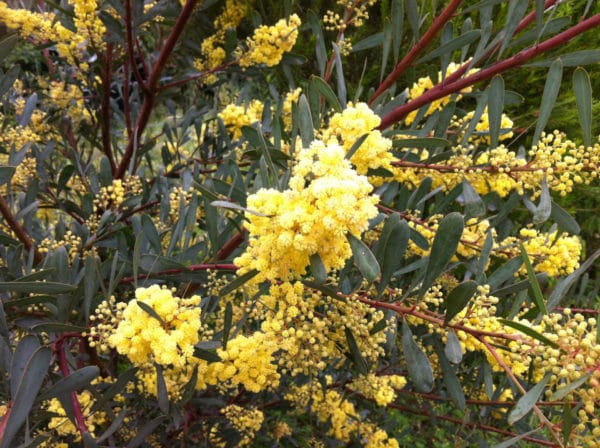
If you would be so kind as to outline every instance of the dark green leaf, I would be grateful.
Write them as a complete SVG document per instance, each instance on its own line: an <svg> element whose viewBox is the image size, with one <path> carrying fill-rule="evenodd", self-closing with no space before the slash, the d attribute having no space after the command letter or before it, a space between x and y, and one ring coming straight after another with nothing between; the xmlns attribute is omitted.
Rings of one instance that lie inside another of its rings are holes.
<svg viewBox="0 0 600 448"><path fill-rule="evenodd" d="M486 207L483 201L479 195L467 180L463 177L462 188L462 194L464 202L466 217L479 217L485 215L486 211Z"/></svg>
<svg viewBox="0 0 600 448"><path fill-rule="evenodd" d="M510 279L514 279L514 274L522 267L523 262L521 257L514 257L506 262L506 263L499 268L494 271L488 278L488 283L490 286L492 293L505 282Z"/></svg>
<svg viewBox="0 0 600 448"><path fill-rule="evenodd" d="M146 438L154 432L158 426L162 424L168 418L165 416L160 416L150 421L143 426L136 432L136 436L131 440L127 446L127 448L136 448L140 446L145 442Z"/></svg>
<svg viewBox="0 0 600 448"><path fill-rule="evenodd" d="M448 295L445 301L446 307L445 323L447 324L454 317L464 309L477 290L477 283L473 281L468 281L460 284L453 289Z"/></svg>
<svg viewBox="0 0 600 448"><path fill-rule="evenodd" d="M17 384L15 390L12 401L13 406L10 410L10 414L6 416L7 420L0 448L7 448L20 428L25 422L30 412L39 390L44 380L51 361L52 353L49 347L38 347L27 360L20 375L16 377L11 376L11 390L13 382Z"/></svg>
<svg viewBox="0 0 600 448"><path fill-rule="evenodd" d="M32 335L28 335L21 339L18 343L13 356L10 371L10 376L11 380L10 385L10 390L11 398L15 398L17 392L17 388L22 375L26 368L27 364L33 355L33 354L40 346L38 338Z"/></svg>
<svg viewBox="0 0 600 448"><path fill-rule="evenodd" d="M505 91L503 78L499 75L496 75L492 80L489 89L488 98L489 131L490 135L491 147L494 148L498 146L501 127L502 114L504 106L504 95Z"/></svg>
<svg viewBox="0 0 600 448"><path fill-rule="evenodd" d="M96 442L101 443L107 439L111 436L120 428L123 423L125 419L130 413L126 410L122 410L112 421L109 427L97 438Z"/></svg>
<svg viewBox="0 0 600 448"><path fill-rule="evenodd" d="M25 127L28 125L32 114L37 104L37 95L38 94L34 93L29 96L25 104L23 111L20 116L17 117L17 122L20 126Z"/></svg>
<svg viewBox="0 0 600 448"><path fill-rule="evenodd" d="M240 276L238 276L232 281L228 284L224 286L219 293L220 297L225 296L239 287L258 274L258 270L252 270Z"/></svg>
<svg viewBox="0 0 600 448"><path fill-rule="evenodd" d="M385 317L379 321L375 324L369 332L370 335L373 335L382 331L387 328L387 321Z"/></svg>
<svg viewBox="0 0 600 448"><path fill-rule="evenodd" d="M351 330L347 326L344 329L351 357L356 368L360 374L365 375L368 373L368 366L366 361L362 355L357 343Z"/></svg>
<svg viewBox="0 0 600 448"><path fill-rule="evenodd" d="M354 53L381 46L383 43L384 35L383 31L378 33L374 34L363 39L359 41L352 45L352 52Z"/></svg>
<svg viewBox="0 0 600 448"><path fill-rule="evenodd" d="M515 406L508 416L508 423L511 425L518 421L530 412L543 392L547 383L550 378L550 374L547 374L544 378L524 395L520 398Z"/></svg>
<svg viewBox="0 0 600 448"><path fill-rule="evenodd" d="M502 32L502 45L499 52L498 57L499 58L508 46L521 20L527 11L529 5L529 1L512 0L509 4L505 26Z"/></svg>
<svg viewBox="0 0 600 448"><path fill-rule="evenodd" d="M209 350L196 347L194 349L194 357L205 360L206 361L210 363L216 362L220 362L222 360L221 359L218 355L215 350Z"/></svg>
<svg viewBox="0 0 600 448"><path fill-rule="evenodd" d="M0 39L0 63L2 63L15 46L19 39L19 34L16 32L11 32L3 35ZM0 96L2 95L0 92Z"/></svg>
<svg viewBox="0 0 600 448"><path fill-rule="evenodd" d="M552 64L549 69L547 76L540 107L539 115L532 142L537 144L550 116L556 100L560 87L562 79L563 65L562 59L557 59Z"/></svg>
<svg viewBox="0 0 600 448"><path fill-rule="evenodd" d="M575 66L594 64L600 62L600 50L596 49L584 50L561 55L560 58L564 67L577 67ZM547 67L552 65L556 60L549 59L534 62L526 65L526 67Z"/></svg>
<svg viewBox="0 0 600 448"><path fill-rule="evenodd" d="M522 243L519 243L521 253L524 264L526 268L528 277L531 287L533 291L533 300L542 315L547 314L547 311L542 292L538 281L526 251Z"/></svg>
<svg viewBox="0 0 600 448"><path fill-rule="evenodd" d="M511 448L519 445L516 443L526 437L528 437L534 434L540 430L540 428L536 428L536 429L520 434L509 439L503 442L493 445L492 448Z"/></svg>
<svg viewBox="0 0 600 448"><path fill-rule="evenodd" d="M431 250L422 285L419 295L422 297L446 267L448 263L455 254L463 232L464 222L461 213L453 212L444 217L440 222L432 244Z"/></svg>
<svg viewBox="0 0 600 448"><path fill-rule="evenodd" d="M225 350L227 348L227 344L232 326L233 312L233 307L231 301L228 301L225 307L224 320L223 334L222 339L222 346Z"/></svg>
<svg viewBox="0 0 600 448"><path fill-rule="evenodd" d="M328 84L321 78L317 76L313 75L310 79L310 83L313 88L321 94L332 107L336 112L342 112L342 107L339 101L334 92Z"/></svg>
<svg viewBox="0 0 600 448"><path fill-rule="evenodd" d="M406 221L402 220L399 214L393 212L386 220L376 247L375 254L381 266L381 277L378 289L379 293L381 294L396 271L402 266L405 252L408 244L410 233L410 229Z"/></svg>
<svg viewBox="0 0 600 448"><path fill-rule="evenodd" d="M161 325L164 325L165 323L158 313L150 306L142 301L136 300L136 303L142 310L155 319L160 322Z"/></svg>
<svg viewBox="0 0 600 448"><path fill-rule="evenodd" d="M459 49L464 46L470 44L475 41L481 37L481 32L478 30L471 30L448 42L442 45L428 53L417 61L416 62L418 65L431 60L452 52Z"/></svg>
<svg viewBox="0 0 600 448"><path fill-rule="evenodd" d="M327 51L323 34L320 23L320 19L314 11L310 10L308 13L308 22L311 28L312 33L315 38L315 50L317 62L321 76L325 76L326 65L327 59Z"/></svg>
<svg viewBox="0 0 600 448"><path fill-rule="evenodd" d="M314 278L317 283L324 283L327 279L327 272L324 265L322 260L318 253L310 255L310 262L311 272Z"/></svg>
<svg viewBox="0 0 600 448"><path fill-rule="evenodd" d="M589 380L592 375L592 372L585 373L575 381L571 381L568 385L559 389L550 396L549 401L558 401L563 399L569 394L578 389Z"/></svg>
<svg viewBox="0 0 600 448"><path fill-rule="evenodd" d="M398 61L399 57L402 39L404 20L404 1L400 0L392 0L391 8L392 26L393 55L394 63Z"/></svg>
<svg viewBox="0 0 600 448"><path fill-rule="evenodd" d="M448 394L454 403L459 409L464 410L466 406L466 400L459 380L456 374L454 366L451 365L445 354L445 350L443 350L439 341L436 341L435 347L442 369L444 386L448 392Z"/></svg>
<svg viewBox="0 0 600 448"><path fill-rule="evenodd" d="M446 344L444 348L444 353L447 359L451 362L455 364L459 364L462 360L463 354L459 339L453 329L449 329L447 333L447 340Z"/></svg>
<svg viewBox="0 0 600 448"><path fill-rule="evenodd" d="M62 283L50 282L22 282L16 281L14 282L0 282L0 292L11 292L35 294L58 294L70 292L76 289L76 287L72 285Z"/></svg>
<svg viewBox="0 0 600 448"><path fill-rule="evenodd" d="M592 145L592 89L589 76L585 69L578 67L573 74L573 89L575 94L580 123L582 128L584 144L587 148Z"/></svg>
<svg viewBox="0 0 600 448"><path fill-rule="evenodd" d="M7 183L11 180L14 173L16 169L15 167L7 166L1 166L0 169L0 186L1 186Z"/></svg>
<svg viewBox="0 0 600 448"><path fill-rule="evenodd" d="M381 270L377 260L367 245L349 232L347 236L353 254L354 260L361 273L368 281L373 282L381 275Z"/></svg>
<svg viewBox="0 0 600 448"><path fill-rule="evenodd" d="M428 358L425 354L413 339L412 333L407 322L404 319L402 326L402 345L404 354L406 361L409 377L417 390L424 393L428 393L432 390L434 382L433 372Z"/></svg>
<svg viewBox="0 0 600 448"><path fill-rule="evenodd" d="M159 408L164 415L169 413L170 404L167 390L166 383L163 373L163 367L159 364L155 364L156 373L157 393L157 399Z"/></svg>
<svg viewBox="0 0 600 448"><path fill-rule="evenodd" d="M52 387L46 391L40 396L40 400L47 400L53 397L55 397L61 394L66 394L86 388L99 374L99 368L93 364L89 366L86 366L73 372L68 376L61 379L51 386Z"/></svg>
<svg viewBox="0 0 600 448"><path fill-rule="evenodd" d="M535 339L544 344L558 350L559 346L540 333L528 326L524 324L510 320L504 319L499 319L500 322L505 325L513 328Z"/></svg>
<svg viewBox="0 0 600 448"><path fill-rule="evenodd" d="M349 160L353 157L356 152L361 146L367 138L369 135L369 133L367 133L358 138L353 144L352 146L346 155L345 158Z"/></svg>
<svg viewBox="0 0 600 448"><path fill-rule="evenodd" d="M446 139L434 137L428 138L422 137L424 138L415 138L393 139L393 148L435 148L446 147L450 146L450 142Z"/></svg>
<svg viewBox="0 0 600 448"><path fill-rule="evenodd" d="M79 326L71 324L56 322L50 322L46 323L43 323L31 326L31 330L37 332L59 333L70 332L78 332L80 333L86 331L86 327Z"/></svg>
<svg viewBox="0 0 600 448"><path fill-rule="evenodd" d="M550 218L563 229L569 233L576 235L580 233L581 229L579 225L571 215L565 210L553 201L552 200Z"/></svg>
<svg viewBox="0 0 600 448"><path fill-rule="evenodd" d="M311 142L314 140L314 127L311 113L309 104L306 97L303 93L298 100L298 109L297 107L298 115L297 120L303 147L309 147Z"/></svg>
<svg viewBox="0 0 600 448"><path fill-rule="evenodd" d="M141 252L141 246L144 234L141 232L136 235L133 251L132 258L132 268L134 287L137 288L138 271L139 271Z"/></svg>

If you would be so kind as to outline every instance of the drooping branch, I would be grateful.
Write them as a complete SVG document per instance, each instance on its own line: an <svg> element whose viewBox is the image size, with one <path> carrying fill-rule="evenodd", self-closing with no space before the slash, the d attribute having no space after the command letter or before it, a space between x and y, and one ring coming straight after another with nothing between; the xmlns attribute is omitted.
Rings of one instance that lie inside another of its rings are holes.
<svg viewBox="0 0 600 448"><path fill-rule="evenodd" d="M158 91L158 82L167 62L173 51L184 29L186 24L191 17L198 0L187 0L180 13L175 24L172 29L145 84L146 91L139 116L134 130L128 141L125 152L116 172L115 178L123 178L134 156L136 148L140 144L141 138L146 127L154 107L155 102ZM130 61L132 64L132 70L136 70L134 61Z"/></svg>
<svg viewBox="0 0 600 448"><path fill-rule="evenodd" d="M394 109L383 117L379 129L385 129L403 119L410 113L431 102L462 90L477 83L491 78L512 68L518 67L528 62L534 58L563 44L582 33L600 25L600 14L596 14L559 34L540 43L528 48L505 60L495 63L488 67L461 79L456 79L457 74L447 78L445 82L438 84L415 99ZM467 69L465 67L458 76Z"/></svg>

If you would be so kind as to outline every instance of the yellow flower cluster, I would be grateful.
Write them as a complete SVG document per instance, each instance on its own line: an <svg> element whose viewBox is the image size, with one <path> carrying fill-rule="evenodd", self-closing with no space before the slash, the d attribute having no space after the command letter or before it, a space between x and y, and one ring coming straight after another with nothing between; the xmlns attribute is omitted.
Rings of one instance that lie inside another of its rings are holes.
<svg viewBox="0 0 600 448"><path fill-rule="evenodd" d="M226 34L226 29L236 29L246 15L248 5L251 4L251 0L226 0L224 8L220 15L214 20L213 24L216 31L213 35L203 39L201 46L201 57L194 62L194 67L201 72L210 71L216 69L224 62L226 55L224 47ZM211 74L204 79L207 84L211 84L216 81L216 77Z"/></svg>
<svg viewBox="0 0 600 448"><path fill-rule="evenodd" d="M237 405L232 404L220 410L231 424L242 436L242 438L237 446L241 447L250 445L254 439L256 434L260 429L264 420L264 416L263 412L255 408L247 409Z"/></svg>
<svg viewBox="0 0 600 448"><path fill-rule="evenodd" d="M73 84L65 84L64 82L52 81L47 86L47 94L51 104L58 110L70 119L72 123L76 126L84 122L91 122L92 116L89 110L85 107L84 96L80 86ZM46 85L46 80L41 80L40 85Z"/></svg>
<svg viewBox="0 0 600 448"><path fill-rule="evenodd" d="M315 141L308 147L298 151L288 189L282 192L274 189L261 189L248 197L247 206L251 213L246 213L249 244L245 252L234 260L241 274L256 268L259 272L257 281L268 279L293 279L304 274L312 256L318 253L327 271L340 268L351 255L350 246L346 238L347 234L359 235L367 229L369 220L377 215L376 205L378 197L370 194L372 189L366 177L358 175L351 167L349 161L345 160L345 151L338 145Z"/></svg>
<svg viewBox="0 0 600 448"><path fill-rule="evenodd" d="M489 130L490 129L487 105L484 111L478 121L475 127L475 131L469 138L469 142L476 144L485 144L489 145L491 141ZM513 122L504 112L501 117L501 123L499 141L510 139L514 135L512 131L513 126ZM462 119L455 119L451 125L464 129L467 124L471 122L474 116L474 111L470 111Z"/></svg>
<svg viewBox="0 0 600 448"><path fill-rule="evenodd" d="M388 437L385 432L372 423L364 421L352 402L345 398L336 390L324 390L322 385L318 381L314 381L301 386L292 386L285 398L293 404L300 413L309 410L317 417L320 422L330 424L327 434L344 443L349 443L353 435L360 435L362 445L372 448L395 448L399 446L397 441ZM332 380L329 376L326 381L331 384Z"/></svg>
<svg viewBox="0 0 600 448"><path fill-rule="evenodd" d="M261 296L257 305L264 314L264 320L261 324L261 330L270 335L270 337L281 350L278 363L282 373L296 376L300 374L307 375L315 375L338 362L344 355L344 347L348 346L345 328L351 331L364 358L373 364L383 353L382 345L385 341L385 332L371 333L376 323L383 319L384 314L359 301L354 297L349 297L343 301L334 300L317 291L306 290L301 282L283 282L271 286L267 295Z"/></svg>
<svg viewBox="0 0 600 448"><path fill-rule="evenodd" d="M368 133L367 137L350 159L359 174L366 175L369 169L383 168L388 170L392 170L391 163L394 158L391 152L392 141L382 135L380 131L375 129L381 122L380 117L373 112L366 103L349 104L343 112L334 114L331 118L327 127L321 132L323 141L329 143L336 142L343 146L344 150L348 152L360 137Z"/></svg>
<svg viewBox="0 0 600 448"><path fill-rule="evenodd" d="M108 338L109 345L115 348L119 353L127 356L134 365L141 365L154 362L165 366L170 365L180 368L184 367L186 363L193 355L193 347L199 341L200 319L200 297L181 298L174 296L171 290L162 288L157 285L153 285L147 288L138 288L135 293L136 298L130 301L122 313L122 319L112 334ZM141 307L152 309L153 313Z"/></svg>
<svg viewBox="0 0 600 448"><path fill-rule="evenodd" d="M96 0L69 0L69 3L73 5L74 9L74 22L79 37L83 43L97 51L101 50L104 46L103 37L106 31L105 27L98 15L98 5Z"/></svg>
<svg viewBox="0 0 600 448"><path fill-rule="evenodd" d="M242 67L248 67L252 65L264 64L270 67L276 65L281 61L283 54L290 51L295 44L298 36L298 29L301 23L300 19L297 14L293 14L287 19L281 19L273 26L261 26L254 30L253 36L247 39L247 50L242 53L239 59L239 65Z"/></svg>
<svg viewBox="0 0 600 448"><path fill-rule="evenodd" d="M395 389L402 389L407 383L405 376L395 375L386 375L378 376L370 372L369 374L361 376L353 380L348 386L352 390L360 393L367 398L375 401L380 406L386 406L395 400L396 396Z"/></svg>
<svg viewBox="0 0 600 448"><path fill-rule="evenodd" d="M419 97L429 90L434 87L434 83L428 75L417 80L408 91L408 101L413 100ZM429 116L435 112L443 109L445 105L449 103L451 99L451 96L447 96L431 102L424 116ZM446 77L457 71L462 65L451 62L446 69ZM405 123L408 125L412 124L418 113L418 111L411 111L405 119ZM438 75L436 83L442 83L442 73L438 71ZM459 93L469 93L472 89L471 87L467 87ZM457 94L454 100L459 101L463 95ZM477 69L471 69L467 75L469 75L477 71Z"/></svg>
<svg viewBox="0 0 600 448"><path fill-rule="evenodd" d="M292 125L292 105L298 102L301 92L302 94L302 89L299 87L295 89L288 92L285 96L282 106L281 116L283 120L286 129L291 131Z"/></svg>
<svg viewBox="0 0 600 448"><path fill-rule="evenodd" d="M45 254L56 250L61 247L65 247L71 261L78 255L82 245L82 240L80 236L76 235L69 229L60 240L53 240L49 238L46 238L40 242L38 249L40 253Z"/></svg>
<svg viewBox="0 0 600 448"><path fill-rule="evenodd" d="M63 440L68 437L73 437L75 441L81 441L81 435L79 431L67 416L63 407L56 397L45 403L45 411L56 415L49 420L48 429L56 434ZM97 427L103 425L107 420L105 411L92 411L92 408L96 401L94 397L90 391L85 390L77 394L77 399L82 410L84 416L86 427L93 437ZM49 446L56 446L54 445L46 445Z"/></svg>
<svg viewBox="0 0 600 448"><path fill-rule="evenodd" d="M253 100L246 106L231 104L227 105L223 110L218 113L218 116L233 135L233 139L236 140L242 136L242 127L251 125L256 122L260 122L263 112L264 104L258 100Z"/></svg>
<svg viewBox="0 0 600 448"><path fill-rule="evenodd" d="M111 185L101 187L100 191L94 201L94 206L95 210L120 209L125 201L130 197L140 194L142 190L142 186L140 178L136 176L130 176L123 180L119 179L114 179Z"/></svg>
<svg viewBox="0 0 600 448"><path fill-rule="evenodd" d="M495 192L501 197L507 196L510 192L515 191L522 195L528 193L534 198L539 196L544 178L549 188L563 196L571 192L576 184L588 184L598 176L596 167L600 160L600 143L591 147L577 146L562 133L556 131L550 134L542 134L540 142L530 150L528 159L520 157L515 153L502 145L473 156L472 148L455 147L453 156L442 162L434 164L426 164L424 154L419 163L394 162L394 179L401 183L417 186L427 177L432 178L433 188L441 187L448 192L466 179L480 195Z"/></svg>

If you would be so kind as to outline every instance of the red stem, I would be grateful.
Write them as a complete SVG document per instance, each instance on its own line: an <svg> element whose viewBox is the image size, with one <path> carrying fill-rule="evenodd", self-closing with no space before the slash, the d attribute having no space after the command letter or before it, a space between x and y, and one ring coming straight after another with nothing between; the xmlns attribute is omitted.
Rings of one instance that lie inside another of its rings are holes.
<svg viewBox="0 0 600 448"><path fill-rule="evenodd" d="M367 103L370 104L393 84L398 78L413 62L421 51L423 51L432 41L438 33L452 17L462 2L462 0L452 0L441 13L433 22L427 31L396 66L393 70L379 86Z"/></svg>
<svg viewBox="0 0 600 448"><path fill-rule="evenodd" d="M111 173L113 176L116 170L116 165L112 151L110 137L110 93L112 52L113 48L112 43L107 43L104 65L102 72L102 77L103 91L101 107L102 120L102 124L101 128L102 132L103 151L109 162L111 169Z"/></svg>
<svg viewBox="0 0 600 448"><path fill-rule="evenodd" d="M167 275L174 275L187 272L215 269L216 270L230 270L234 271L238 269L234 264L216 263L210 263L204 264L190 265L183 269L179 268L176 268L157 272L137 275L137 279L145 279ZM126 277L120 280L120 283L130 283L135 281L136 277Z"/></svg>
<svg viewBox="0 0 600 448"><path fill-rule="evenodd" d="M509 69L520 66L537 56L561 45L580 34L600 25L600 14L596 14L565 31L541 43L523 50L510 58L496 63L464 78L454 81L455 76L446 78L446 82L438 84L417 98L392 110L391 112L384 116L378 129L385 129L401 120L411 112L435 100L460 91L476 83L490 78Z"/></svg>
<svg viewBox="0 0 600 448"><path fill-rule="evenodd" d="M136 148L139 144L144 130L148 122L153 109L158 89L158 84L161 74L183 31L187 22L190 18L198 0L187 0L180 13L175 24L162 49L145 85L146 92L140 113L133 133L129 139L124 155L117 169L115 177L120 179L123 178L130 164ZM131 61L134 74L136 69L135 61ZM133 51L133 40L127 44L131 46L130 53ZM127 0L128 5L131 0ZM131 27L131 23L127 26Z"/></svg>
<svg viewBox="0 0 600 448"><path fill-rule="evenodd" d="M77 397L77 394L74 390L71 394L71 400L73 408L76 426L82 437L82 439L84 434L89 432L87 428L81 407ZM58 356L60 369L63 377L68 377L70 373L64 345L64 338L60 338L56 343L56 349Z"/></svg>

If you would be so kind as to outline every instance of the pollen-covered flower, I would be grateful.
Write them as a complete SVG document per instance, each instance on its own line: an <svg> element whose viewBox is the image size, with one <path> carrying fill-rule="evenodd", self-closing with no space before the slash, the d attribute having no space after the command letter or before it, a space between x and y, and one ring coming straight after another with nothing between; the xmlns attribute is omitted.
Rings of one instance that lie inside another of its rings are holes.
<svg viewBox="0 0 600 448"><path fill-rule="evenodd" d="M289 52L295 44L298 34L298 29L301 23L300 19L296 14L292 14L288 20L282 19L277 22L274 26L261 26L255 30L252 37L247 39L248 50L241 55L239 62L240 66L245 67L260 64L265 64L268 66L273 66L279 63L284 53Z"/></svg>
<svg viewBox="0 0 600 448"><path fill-rule="evenodd" d="M298 152L289 189L282 192L274 189L262 189L248 197L247 208L255 213L246 213L250 237L247 251L234 261L240 269L239 274L255 269L259 271L258 279L292 279L304 274L313 254L318 254L327 270L341 268L351 255L351 250L346 238L347 234L359 235L368 228L368 221L376 215L377 196L371 194L372 188L366 177L358 175L345 158L345 151L337 144L326 144L316 140L310 146Z"/></svg>

